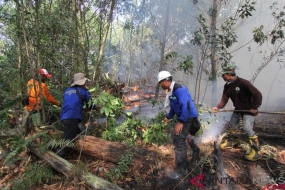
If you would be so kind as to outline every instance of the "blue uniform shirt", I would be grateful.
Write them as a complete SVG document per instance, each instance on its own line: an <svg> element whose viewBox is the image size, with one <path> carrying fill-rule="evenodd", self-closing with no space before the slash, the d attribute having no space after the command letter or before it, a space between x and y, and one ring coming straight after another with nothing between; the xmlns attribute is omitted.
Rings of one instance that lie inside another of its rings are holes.
<svg viewBox="0 0 285 190"><path fill-rule="evenodd" d="M195 105L190 93L186 87L180 84L176 83L175 83L173 91L171 96L169 96L170 104L170 109L168 115L167 113L167 118L172 119L175 114L178 116L178 120L183 123L184 123L190 118L198 117L198 112Z"/></svg>
<svg viewBox="0 0 285 190"><path fill-rule="evenodd" d="M63 102L62 107L60 118L61 121L65 119L79 119L81 122L82 118L82 113L84 104L89 108L93 110L94 109L96 109L96 105L92 103L92 104L88 103L91 99L91 97L90 93L87 89L77 86L74 86L67 88L65 92L64 93L64 98ZM76 89L77 89L81 96L81 97L77 94Z"/></svg>

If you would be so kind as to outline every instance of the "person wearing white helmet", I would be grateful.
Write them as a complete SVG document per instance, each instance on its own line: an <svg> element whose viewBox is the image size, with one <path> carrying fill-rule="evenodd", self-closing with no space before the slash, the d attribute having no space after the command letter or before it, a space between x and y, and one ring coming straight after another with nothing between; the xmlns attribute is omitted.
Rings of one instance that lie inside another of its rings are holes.
<svg viewBox="0 0 285 190"><path fill-rule="evenodd" d="M176 114L178 120L176 124L175 123L173 142L175 153L176 171L168 176L174 179L179 178L188 174L188 162L186 142L187 141L192 149L193 153L191 162L198 159L200 150L198 146L194 142L194 137L193 137L200 128L200 123L198 119L198 112L195 105L190 93L188 89L184 85L174 82L171 74L167 71L162 71L157 74L158 82L161 88L168 91L168 94L166 98L165 104L169 104L170 109L164 120L166 122L171 121Z"/></svg>

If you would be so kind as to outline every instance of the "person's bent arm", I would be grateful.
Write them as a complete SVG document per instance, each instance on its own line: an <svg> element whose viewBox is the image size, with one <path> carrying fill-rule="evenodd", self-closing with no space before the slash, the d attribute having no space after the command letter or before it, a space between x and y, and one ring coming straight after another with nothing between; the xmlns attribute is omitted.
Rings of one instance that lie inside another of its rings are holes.
<svg viewBox="0 0 285 190"><path fill-rule="evenodd" d="M89 91L86 91L86 107L90 110L96 110L100 108L94 104L92 100L91 95Z"/></svg>
<svg viewBox="0 0 285 190"><path fill-rule="evenodd" d="M45 83L42 83L42 89L43 95L50 103L55 105L60 106L60 102L59 102L56 100L55 99L51 94L48 88Z"/></svg>
<svg viewBox="0 0 285 190"><path fill-rule="evenodd" d="M224 107L227 103L229 99L229 95L228 97L226 90L225 92L225 88L223 91L223 94L220 102L217 106L212 108L212 111L215 113L219 111L219 109L224 108Z"/></svg>

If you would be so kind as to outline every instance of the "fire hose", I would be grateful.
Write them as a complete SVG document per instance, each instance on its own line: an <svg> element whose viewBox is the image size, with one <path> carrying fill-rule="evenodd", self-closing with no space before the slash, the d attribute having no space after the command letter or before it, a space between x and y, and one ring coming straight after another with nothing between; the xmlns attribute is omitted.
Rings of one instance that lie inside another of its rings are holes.
<svg viewBox="0 0 285 190"><path fill-rule="evenodd" d="M274 112L266 111L257 111L257 113L272 114L285 115L285 112L280 112L272 111ZM220 110L217 112L215 113L222 112L246 112L247 113L251 111L249 110ZM204 110L209 112L211 113L213 113L215 112L208 110Z"/></svg>

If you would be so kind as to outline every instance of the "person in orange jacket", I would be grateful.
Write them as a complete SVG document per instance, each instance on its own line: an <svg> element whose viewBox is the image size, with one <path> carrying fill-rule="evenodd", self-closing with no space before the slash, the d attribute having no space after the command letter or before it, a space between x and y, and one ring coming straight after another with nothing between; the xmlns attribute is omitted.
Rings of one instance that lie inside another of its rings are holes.
<svg viewBox="0 0 285 190"><path fill-rule="evenodd" d="M56 100L52 95L49 90L45 82L47 79L52 77L52 75L48 73L46 69L41 68L40 70L36 72L35 77L29 80L27 84L27 94L29 97L28 105L26 105L26 110L30 112L31 111L35 112L36 111L40 111L42 107L41 102L41 97L42 97L46 98L50 103L54 105L61 106L61 103ZM39 78L41 78L41 83L39 82ZM42 91L42 96L41 96L40 92ZM40 87L40 83L41 85L41 90ZM40 77L39 75L40 73Z"/></svg>

